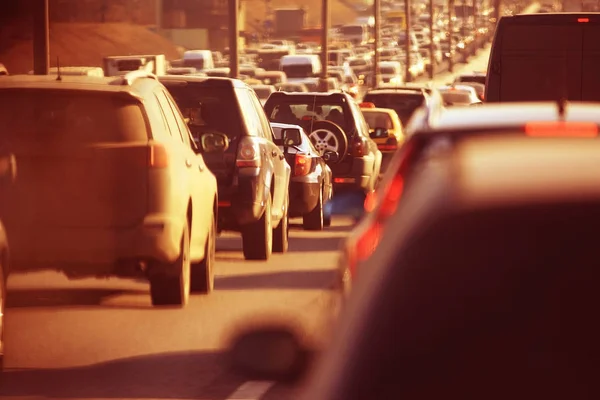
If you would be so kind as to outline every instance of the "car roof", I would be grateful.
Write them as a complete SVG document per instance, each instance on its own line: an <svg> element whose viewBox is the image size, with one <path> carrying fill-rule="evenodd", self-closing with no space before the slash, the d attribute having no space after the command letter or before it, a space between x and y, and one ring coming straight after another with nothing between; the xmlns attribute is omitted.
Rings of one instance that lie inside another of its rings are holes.
<svg viewBox="0 0 600 400"><path fill-rule="evenodd" d="M589 199L600 202L600 141L568 138L553 138L549 140L533 140L523 137L480 137L462 142L454 153L456 158L456 172L452 177L456 179L455 194L459 208L476 208L485 207L546 202L558 202Z"/></svg>
<svg viewBox="0 0 600 400"><path fill-rule="evenodd" d="M558 103L550 102L513 102L509 103L484 103L478 107L453 109L449 108L445 109L431 118L427 126L422 127L426 130L466 130L520 127L530 122L549 122L562 120L567 121L592 122L600 124L600 103L576 102L569 102L565 104L564 116L560 117ZM417 131L421 128L417 124L415 127Z"/></svg>
<svg viewBox="0 0 600 400"><path fill-rule="evenodd" d="M410 95L418 95L423 93L417 88L412 89L408 88L384 88L386 89L379 88L381 89L377 89L369 90L365 95L365 96L369 95L384 94L391 95L389 94Z"/></svg>
<svg viewBox="0 0 600 400"><path fill-rule="evenodd" d="M163 82L176 81L182 82L183 81L190 83L200 83L209 82L220 83L224 85L229 85L235 88L246 88L247 86L243 81L236 79L229 78L223 77L214 77L194 75L163 75L158 77L159 81Z"/></svg>
<svg viewBox="0 0 600 400"><path fill-rule="evenodd" d="M137 98L150 87L153 87L157 82L156 77L151 74L145 74L141 73L136 76L141 79L136 79L127 84L124 77L100 77L81 75L62 75L59 80L56 74L46 75L11 75L4 77L0 81L0 89L35 89L89 91L121 93L127 93Z"/></svg>
<svg viewBox="0 0 600 400"><path fill-rule="evenodd" d="M298 129L302 132L304 132L303 128L301 126L294 124L290 124L275 122L270 122L270 125L275 128L284 129Z"/></svg>

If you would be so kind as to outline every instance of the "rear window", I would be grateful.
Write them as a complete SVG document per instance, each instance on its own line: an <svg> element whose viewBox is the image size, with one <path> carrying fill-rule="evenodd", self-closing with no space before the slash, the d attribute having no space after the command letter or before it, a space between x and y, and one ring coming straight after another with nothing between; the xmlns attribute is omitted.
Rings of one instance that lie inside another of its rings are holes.
<svg viewBox="0 0 600 400"><path fill-rule="evenodd" d="M367 94L362 101L367 102L374 103L377 108L389 108L395 110L403 125L406 124L416 109L418 109L424 102L424 96L420 94L395 94L391 93L387 94L371 93L373 94Z"/></svg>
<svg viewBox="0 0 600 400"><path fill-rule="evenodd" d="M388 113L380 112L371 112L363 109L363 114L366 121L370 129L384 128L385 129L393 129L393 124L390 116Z"/></svg>
<svg viewBox="0 0 600 400"><path fill-rule="evenodd" d="M472 102L470 94L468 92L456 91L444 91L446 92L442 92L442 96L445 102L453 104L460 103L467 104Z"/></svg>
<svg viewBox="0 0 600 400"><path fill-rule="evenodd" d="M91 144L101 142L122 142L142 140L148 137L145 118L139 105L134 99L115 93L38 89L8 89L0 91L0 141L11 143L20 143L45 142L71 144Z"/></svg>
<svg viewBox="0 0 600 400"><path fill-rule="evenodd" d="M200 134L210 132L217 132L225 134L230 138L238 136L242 131L241 116L236 97L231 87L217 87L204 84L172 85L165 81L163 82L181 110L184 116L191 119L190 124L190 128L195 137Z"/></svg>

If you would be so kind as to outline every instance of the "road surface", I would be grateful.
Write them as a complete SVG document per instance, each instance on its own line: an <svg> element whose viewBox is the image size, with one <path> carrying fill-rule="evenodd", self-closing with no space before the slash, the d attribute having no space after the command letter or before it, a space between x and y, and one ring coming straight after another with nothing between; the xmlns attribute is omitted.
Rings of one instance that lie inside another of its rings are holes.
<svg viewBox="0 0 600 400"><path fill-rule="evenodd" d="M219 238L216 289L209 297L193 296L186 309L155 309L151 307L147 284L118 279L69 281L57 273L15 274L10 277L6 314L5 351L5 370L0 388L0 398L101 399L227 399L245 382L227 373L221 353L238 327L259 319L292 320L308 333L322 338L331 319L330 309L331 287L339 242L350 227L334 220L334 226L322 232L304 232L298 227L292 228L289 254L273 256L268 262L250 262L242 260L240 236L229 234Z"/></svg>

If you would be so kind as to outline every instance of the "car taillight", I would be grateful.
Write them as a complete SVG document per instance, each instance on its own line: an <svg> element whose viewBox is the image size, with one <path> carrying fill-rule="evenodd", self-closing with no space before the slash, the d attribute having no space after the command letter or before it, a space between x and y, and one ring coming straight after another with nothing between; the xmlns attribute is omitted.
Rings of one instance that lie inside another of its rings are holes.
<svg viewBox="0 0 600 400"><path fill-rule="evenodd" d="M385 144L378 144L378 148L381 150L386 151L390 151L397 150L398 146L398 144L397 140L395 136L391 136L393 137L389 137Z"/></svg>
<svg viewBox="0 0 600 400"><path fill-rule="evenodd" d="M353 157L360 157L364 155L368 152L367 140L365 138L357 136L353 142L352 143L351 149L351 153Z"/></svg>
<svg viewBox="0 0 600 400"><path fill-rule="evenodd" d="M237 167L243 168L246 167L251 167L255 168L260 167L262 163L261 160L260 149L259 145L250 138L243 138L239 146L236 162Z"/></svg>
<svg viewBox="0 0 600 400"><path fill-rule="evenodd" d="M312 159L310 156L302 154L296 154L295 158L294 169L294 176L303 176L307 175L311 171L312 163Z"/></svg>
<svg viewBox="0 0 600 400"><path fill-rule="evenodd" d="M379 243L384 226L387 221L396 211L404 191L405 175L416 153L414 142L407 142L403 147L399 162L395 163L392 167L397 166L394 176L376 191L368 194L365 200L365 211L373 211L373 217L368 221L372 221L362 232L357 239L356 245L351 251L351 255L348 260L348 266L352 275L354 275L357 263L367 260L373 253ZM388 173L392 171L391 168Z"/></svg>
<svg viewBox="0 0 600 400"><path fill-rule="evenodd" d="M168 155L166 149L163 145L154 143L148 146L148 153L147 166L151 168L166 168L168 165Z"/></svg>
<svg viewBox="0 0 600 400"><path fill-rule="evenodd" d="M533 122L525 125L525 132L527 136L540 137L576 137L593 138L598 136L598 127L596 123L580 122L557 121L553 122Z"/></svg>

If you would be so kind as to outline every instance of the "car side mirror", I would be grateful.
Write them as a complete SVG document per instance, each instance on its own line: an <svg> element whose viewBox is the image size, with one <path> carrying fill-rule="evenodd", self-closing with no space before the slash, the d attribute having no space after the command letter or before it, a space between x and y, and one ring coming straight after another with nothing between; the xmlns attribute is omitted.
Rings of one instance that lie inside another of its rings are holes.
<svg viewBox="0 0 600 400"><path fill-rule="evenodd" d="M298 146L302 144L302 137L301 133L299 129L291 128L283 129L282 134L282 139L284 148L285 147Z"/></svg>
<svg viewBox="0 0 600 400"><path fill-rule="evenodd" d="M377 128L372 132L370 133L370 137L374 139L375 138L384 138L388 136L389 136L388 129L384 128Z"/></svg>
<svg viewBox="0 0 600 400"><path fill-rule="evenodd" d="M249 379L284 382L295 382L304 377L315 357L316 352L305 348L294 334L289 329L280 327L263 327L248 331L238 336L230 347L229 356L232 369Z"/></svg>
<svg viewBox="0 0 600 400"><path fill-rule="evenodd" d="M229 145L229 138L225 134L219 133L205 133L200 138L200 148L206 153L215 153L224 152L228 149Z"/></svg>
<svg viewBox="0 0 600 400"><path fill-rule="evenodd" d="M323 160L328 164L337 164L341 160L340 157L339 153L338 153L334 151L325 151L323 155L322 156Z"/></svg>

